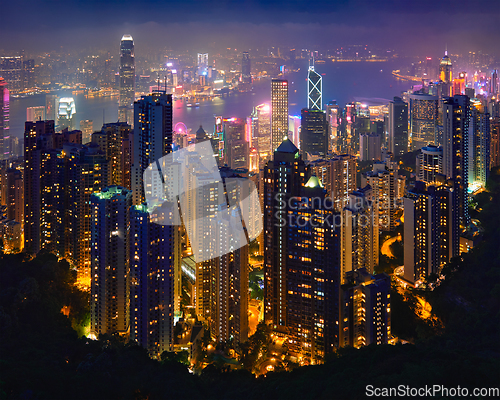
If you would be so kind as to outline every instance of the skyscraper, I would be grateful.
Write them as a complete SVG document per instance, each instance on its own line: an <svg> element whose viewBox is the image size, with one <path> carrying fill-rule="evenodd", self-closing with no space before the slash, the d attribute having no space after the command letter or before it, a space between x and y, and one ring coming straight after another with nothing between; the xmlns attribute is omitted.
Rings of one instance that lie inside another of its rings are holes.
<svg viewBox="0 0 500 400"><path fill-rule="evenodd" d="M23 89L22 71L23 67L22 58L21 56L12 56L10 57L0 57L0 77L3 77L9 86L9 90L13 93L17 93Z"/></svg>
<svg viewBox="0 0 500 400"><path fill-rule="evenodd" d="M498 73L497 69L496 69L492 71L491 83L490 94L495 95L499 93L500 91L498 77Z"/></svg>
<svg viewBox="0 0 500 400"><path fill-rule="evenodd" d="M490 166L491 137L490 124L490 114L487 113L479 101L471 101L469 129L469 161L468 186L474 190L485 187L489 176Z"/></svg>
<svg viewBox="0 0 500 400"><path fill-rule="evenodd" d="M201 240L214 256L210 259L196 264L196 313L199 319L207 323L213 337L220 341L226 341L233 338L236 343L247 341L248 334L248 244L225 254L221 249L225 248L230 240L230 232L219 236L212 235L209 239L197 237L189 240ZM197 229L204 232L211 224L210 220L217 218L218 210L226 208L231 204L237 204L248 195L240 191L241 186L229 184L227 178L242 178L236 172L228 168L221 168L221 177L225 180L225 184L222 188L219 182L214 182L209 173L205 176L195 171L197 182L203 184L195 189L193 194L196 198L196 208L193 213L193 218L197 219Z"/></svg>
<svg viewBox="0 0 500 400"><path fill-rule="evenodd" d="M134 205L139 205L143 203L145 199L145 195L143 185L143 174L146 168L151 164L172 151L173 130L172 121L172 94L167 94L163 91L156 91L149 95L143 96L134 105L134 116L135 120L134 127L134 154L132 170L132 183L133 199Z"/></svg>
<svg viewBox="0 0 500 400"><path fill-rule="evenodd" d="M60 186L57 196L65 201L65 212L63 221L59 222L65 225L64 244L65 248L64 253L77 269L77 282L82 287L88 289L91 284L91 228L92 224L91 195L100 191L110 184L110 177L111 173L110 164L105 152L101 151L98 145L94 143L84 145L71 143L64 145L63 150L66 168L65 176L61 179L65 184ZM56 191L56 187L51 190Z"/></svg>
<svg viewBox="0 0 500 400"><path fill-rule="evenodd" d="M379 261L379 227L377 203L371 200L372 188L368 185L362 189L359 189L351 193L349 197L349 202L343 210L343 214L341 234L341 247L342 251L341 268L341 282L345 283L348 273L361 268L365 268L367 272L372 274Z"/></svg>
<svg viewBox="0 0 500 400"><path fill-rule="evenodd" d="M372 199L379 214L378 218L379 222L380 230L387 231L392 231L395 226L395 214L397 206L398 185L397 172L397 164L388 160L386 163L381 162L373 164L373 170L362 175L362 186L370 185L372 189Z"/></svg>
<svg viewBox="0 0 500 400"><path fill-rule="evenodd" d="M467 96L461 95L457 95L452 98L445 100L443 106L443 174L455 182L455 189L453 193L454 199L453 207L455 212L459 215L460 222L463 226L467 227L470 221L468 210L468 182L469 160L469 130L470 108L470 100Z"/></svg>
<svg viewBox="0 0 500 400"><path fill-rule="evenodd" d="M338 148L339 126L339 119L342 115L342 111L336 101L331 101L326 104L326 109L327 119L329 126L329 136L330 134L329 143L329 150L332 152L337 152Z"/></svg>
<svg viewBox="0 0 500 400"><path fill-rule="evenodd" d="M287 207L288 201L291 197L300 195L300 191L307 181L309 172L296 147L291 141L285 139L275 152L273 158L264 169L264 290L264 307L265 321L272 324L275 330L286 330L287 284L287 265L288 259L287 255L288 243L286 228L286 220L288 213Z"/></svg>
<svg viewBox="0 0 500 400"><path fill-rule="evenodd" d="M110 164L110 184L124 187L125 188L131 190L132 184L131 174L132 160L133 132L131 132L131 126L124 122L104 124L100 132L94 132L91 136L91 141L99 146L100 150L105 154Z"/></svg>
<svg viewBox="0 0 500 400"><path fill-rule="evenodd" d="M443 83L442 97L448 97L452 95L452 62L445 50L445 54L440 62L439 73L439 78Z"/></svg>
<svg viewBox="0 0 500 400"><path fill-rule="evenodd" d="M311 172L317 176L323 184L328 195L332 199L335 211L341 212L349 199L349 194L356 190L357 186L356 180L357 168L357 160L355 156L345 154L332 156L326 159L312 161L309 165Z"/></svg>
<svg viewBox="0 0 500 400"><path fill-rule="evenodd" d="M249 164L248 160L249 150L249 144L246 138L246 127L245 120L238 118L232 118L228 120L224 120L224 137L225 159L225 163L232 169L243 168L248 169Z"/></svg>
<svg viewBox="0 0 500 400"><path fill-rule="evenodd" d="M96 337L106 333L111 334L115 333L126 334L129 328L130 320L129 298L130 292L130 262L129 210L132 204L132 193L126 189L115 186L111 186L91 196L92 229L91 240L91 258L92 278L90 307L91 305L91 321L90 332Z"/></svg>
<svg viewBox="0 0 500 400"><path fill-rule="evenodd" d="M47 121L51 121L51 120L57 123L58 113L58 99L57 95L46 94L45 101L46 102L45 109L45 116Z"/></svg>
<svg viewBox="0 0 500 400"><path fill-rule="evenodd" d="M24 220L23 179L22 172L21 170L12 168L7 168L1 181L3 187L5 183L6 188L2 187L2 197L1 202L7 206L7 212L6 217L10 220L14 220L22 224Z"/></svg>
<svg viewBox="0 0 500 400"><path fill-rule="evenodd" d="M391 336L391 310L390 304L391 278L385 273L373 276L367 269L362 268L347 273L346 282L341 288L340 333L340 343L341 347L350 346L356 348L372 344L386 344Z"/></svg>
<svg viewBox="0 0 500 400"><path fill-rule="evenodd" d="M198 76L207 76L208 74L208 53L199 53L198 52L197 57Z"/></svg>
<svg viewBox="0 0 500 400"><path fill-rule="evenodd" d="M438 113L438 97L422 93L414 93L409 96L410 102L410 134L413 150L417 150L429 144L433 145L438 143L436 132Z"/></svg>
<svg viewBox="0 0 500 400"><path fill-rule="evenodd" d="M500 166L500 118L496 117L498 118L493 118L490 122L491 141L490 150L490 169L496 166Z"/></svg>
<svg viewBox="0 0 500 400"><path fill-rule="evenodd" d="M396 156L398 156L408 152L408 104L398 97L394 97L394 100L389 103L389 125L388 129L389 141L389 151Z"/></svg>
<svg viewBox="0 0 500 400"><path fill-rule="evenodd" d="M10 110L9 106L10 100L10 96L9 91L7 87L7 83L4 78L0 77L0 160L4 159L6 155L6 139L9 138L9 116Z"/></svg>
<svg viewBox="0 0 500 400"><path fill-rule="evenodd" d="M381 160L382 135L378 133L363 133L359 135L359 147L360 161L375 160Z"/></svg>
<svg viewBox="0 0 500 400"><path fill-rule="evenodd" d="M299 192L299 196L292 197L288 206L288 213L283 227L286 231L286 247L273 249L285 253L286 263L278 266L286 270L286 280L278 282L279 287L284 286L286 291L286 300L280 304L285 306L287 336L289 353L296 358L299 363L315 364L323 361L326 354L333 352L338 345L340 266L341 251L340 242L340 230L337 224L341 216L333 211L331 202L317 177L313 175ZM279 224L279 220L274 221Z"/></svg>
<svg viewBox="0 0 500 400"><path fill-rule="evenodd" d="M45 120L45 106L39 106L35 107L28 107L27 110L27 114L26 121L32 121L32 122L40 120Z"/></svg>
<svg viewBox="0 0 500 400"><path fill-rule="evenodd" d="M180 282L176 282L176 277L180 279L180 226L155 224L156 214L150 216L145 205L130 207L130 229L129 233L130 253L130 339L135 341L148 350L151 357L159 358L162 352L172 350L174 339L173 333L175 310L179 309L180 295ZM155 212L161 212L158 208Z"/></svg>
<svg viewBox="0 0 500 400"><path fill-rule="evenodd" d="M252 145L256 148L259 155L259 169L262 168L267 160L271 155L271 113L269 104L260 104L254 108L252 115Z"/></svg>
<svg viewBox="0 0 500 400"><path fill-rule="evenodd" d="M40 148L42 144L38 144L39 139L44 135L53 135L55 132L54 125L54 121L37 121L35 122L26 122L25 126L24 145L24 187L25 205L24 228L24 237L25 243L24 248L36 254L40 249L40 223L41 219L40 212L40 206L41 202L40 195L41 191L40 182Z"/></svg>
<svg viewBox="0 0 500 400"><path fill-rule="evenodd" d="M133 114L135 95L135 66L134 43L132 36L128 35L124 35L121 40L120 47L120 65L119 69L120 87L119 110L119 121L131 124L134 122L134 118Z"/></svg>
<svg viewBox="0 0 500 400"><path fill-rule="evenodd" d="M414 188L410 189L404 199L404 268L404 279L411 283L422 281L432 273L438 273L443 266L448 263L451 257L458 256L459 246L459 216L453 208L453 200L454 185L452 180L446 181L443 175L441 181L427 186L423 182L417 181Z"/></svg>
<svg viewBox="0 0 500 400"><path fill-rule="evenodd" d="M308 104L307 108L313 110L322 110L322 79L321 75L316 72L314 64L314 57L311 64L308 69Z"/></svg>
<svg viewBox="0 0 500 400"><path fill-rule="evenodd" d="M251 68L251 63L250 59L249 54L248 52L243 52L242 59L242 83L248 84L252 83Z"/></svg>
<svg viewBox="0 0 500 400"><path fill-rule="evenodd" d="M288 136L288 80L273 79L271 83L271 133L272 143L271 152L273 153L281 144L284 138Z"/></svg>
<svg viewBox="0 0 500 400"><path fill-rule="evenodd" d="M23 79L22 86L23 84L23 89L30 89L34 87L35 85L35 60L33 59L28 59L23 61L22 78Z"/></svg>
<svg viewBox="0 0 500 400"><path fill-rule="evenodd" d="M465 94L465 88L467 73L465 72L460 72L457 78L454 79L453 82L452 94L455 95Z"/></svg>
<svg viewBox="0 0 500 400"><path fill-rule="evenodd" d="M80 129L82 132L82 143L85 144L91 141L92 140L93 128L93 121L91 120L83 120L81 121L80 122Z"/></svg>
<svg viewBox="0 0 500 400"><path fill-rule="evenodd" d="M60 130L67 129L72 130L74 126L74 117L76 113L76 107L75 103L74 98L70 97L64 97L59 99L58 104L58 114L57 112L58 120L58 126Z"/></svg>
<svg viewBox="0 0 500 400"><path fill-rule="evenodd" d="M302 154L318 155L324 157L328 154L328 125L325 112L319 109L302 109L301 114L301 122L300 145Z"/></svg>
<svg viewBox="0 0 500 400"><path fill-rule="evenodd" d="M434 183L439 174L443 174L443 148L431 145L430 145L420 149L420 151L417 155L416 160L416 178L418 181L422 181L426 183Z"/></svg>

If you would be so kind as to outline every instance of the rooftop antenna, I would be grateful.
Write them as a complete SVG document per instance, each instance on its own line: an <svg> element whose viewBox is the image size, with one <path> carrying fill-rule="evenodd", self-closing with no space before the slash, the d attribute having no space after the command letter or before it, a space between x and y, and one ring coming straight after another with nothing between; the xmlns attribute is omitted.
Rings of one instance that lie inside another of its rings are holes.
<svg viewBox="0 0 500 400"><path fill-rule="evenodd" d="M447 43L445 46L445 56L449 55L448 54L447 47Z"/></svg>
<svg viewBox="0 0 500 400"><path fill-rule="evenodd" d="M309 70L314 70L315 66L314 65L314 54L313 50L310 54L309 65ZM312 60L312 64L311 62Z"/></svg>
<svg viewBox="0 0 500 400"><path fill-rule="evenodd" d="M105 108L103 108L103 126L105 123Z"/></svg>
<svg viewBox="0 0 500 400"><path fill-rule="evenodd" d="M167 81L166 76L164 76L164 81L165 93L166 95L167 89Z"/></svg>

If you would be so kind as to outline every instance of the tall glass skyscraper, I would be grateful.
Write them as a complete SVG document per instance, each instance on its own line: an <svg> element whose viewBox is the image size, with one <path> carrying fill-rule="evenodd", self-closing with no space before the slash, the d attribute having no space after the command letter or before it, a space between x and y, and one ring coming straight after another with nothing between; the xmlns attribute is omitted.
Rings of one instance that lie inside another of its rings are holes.
<svg viewBox="0 0 500 400"><path fill-rule="evenodd" d="M271 83L271 127L272 147L271 152L274 152L281 144L284 138L288 136L288 80L273 79Z"/></svg>
<svg viewBox="0 0 500 400"><path fill-rule="evenodd" d="M120 51L120 67L119 71L120 83L119 114L119 121L131 124L133 123L133 105L135 98L135 67L134 46L134 42L131 35L124 35L121 40Z"/></svg>
<svg viewBox="0 0 500 400"><path fill-rule="evenodd" d="M316 72L314 65L314 59L311 66L309 66L308 75L308 109L322 110L322 79L321 75Z"/></svg>

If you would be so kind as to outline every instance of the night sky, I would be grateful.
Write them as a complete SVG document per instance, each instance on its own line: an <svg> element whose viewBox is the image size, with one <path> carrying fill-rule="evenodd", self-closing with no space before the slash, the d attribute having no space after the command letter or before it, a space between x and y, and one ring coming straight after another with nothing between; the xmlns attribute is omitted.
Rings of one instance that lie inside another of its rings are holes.
<svg viewBox="0 0 500 400"><path fill-rule="evenodd" d="M124 32L132 34L137 42L146 43L152 49L158 46L175 49L188 47L202 50L215 41L231 47L264 45L323 46L334 47L347 44L368 44L383 47L394 47L410 53L442 52L446 44L451 52L478 49L496 53L500 39L500 1L494 0L477 2L461 0L383 1L352 0L330 1L323 0L311 1L187 1L178 2L166 1L99 0L73 1L56 0L48 1L22 0L2 2L2 21L0 25L0 50L18 51L22 48L28 51L50 51L62 46L72 48L93 46L114 48Z"/></svg>

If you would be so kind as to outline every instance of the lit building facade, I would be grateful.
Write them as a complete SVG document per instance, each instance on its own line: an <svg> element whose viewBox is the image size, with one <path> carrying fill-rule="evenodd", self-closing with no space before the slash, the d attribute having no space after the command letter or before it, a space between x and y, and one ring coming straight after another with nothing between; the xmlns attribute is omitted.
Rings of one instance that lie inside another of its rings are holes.
<svg viewBox="0 0 500 400"><path fill-rule="evenodd" d="M287 207L288 201L291 197L300 195L301 188L307 183L309 171L294 144L288 140L284 140L274 153L273 160L269 161L264 170L264 300L264 318L267 323L272 325L275 331L285 332L287 324L286 318L287 314L287 261L288 238L286 227L279 221L286 221L288 213Z"/></svg>
<svg viewBox="0 0 500 400"><path fill-rule="evenodd" d="M398 194L398 183L397 168L394 163L389 161L387 167L385 163L375 163L373 170L362 175L362 186L369 185L372 189L372 199L379 214L378 218L379 222L380 230L385 231L392 231L395 227L395 213L398 206L397 198Z"/></svg>
<svg viewBox="0 0 500 400"><path fill-rule="evenodd" d="M299 363L314 364L324 361L325 355L333 352L338 345L340 266L340 228L334 223L340 221L340 215L332 210L331 200L326 197L326 192L317 177L313 175L301 190L299 196L291 198L284 228L287 232L287 246L283 249L286 259L286 281L282 283L287 289L286 306L286 328L289 350Z"/></svg>
<svg viewBox="0 0 500 400"><path fill-rule="evenodd" d="M143 173L149 165L167 154L172 153L173 130L172 101L172 94L167 94L163 91L157 91L140 99L134 103L134 116L135 120L134 125L133 155L132 176L132 186L134 205L139 205L143 203L145 199L145 195L143 185Z"/></svg>
<svg viewBox="0 0 500 400"><path fill-rule="evenodd" d="M83 120L81 121L80 122L80 129L82 132L82 144L85 144L90 142L92 138L93 130L93 121L91 120Z"/></svg>
<svg viewBox="0 0 500 400"><path fill-rule="evenodd" d="M439 78L443 85L441 93L442 97L448 97L452 95L452 63L446 51L444 57L441 59L439 69Z"/></svg>
<svg viewBox="0 0 500 400"><path fill-rule="evenodd" d="M438 97L432 95L421 93L414 93L409 96L410 104L410 132L412 147L413 150L417 150L430 144L432 145L437 144L436 130L438 115Z"/></svg>
<svg viewBox="0 0 500 400"><path fill-rule="evenodd" d="M313 161L309 165L311 172L319 178L328 194L334 203L334 209L339 212L343 211L344 206L348 204L349 194L356 190L357 186L356 180L357 168L357 160L355 156L345 154L332 156L326 159Z"/></svg>
<svg viewBox="0 0 500 400"><path fill-rule="evenodd" d="M443 173L443 148L431 145L430 145L420 149L420 151L417 155L416 160L416 179L423 182L427 183L431 183L435 182L438 175Z"/></svg>
<svg viewBox="0 0 500 400"><path fill-rule="evenodd" d="M91 259L92 277L90 307L91 322L90 331L96 338L101 334L111 334L116 333L126 336L129 330L130 316L130 278L129 211L132 205L132 193L125 188L111 186L91 196L92 220L92 250Z"/></svg>
<svg viewBox="0 0 500 400"><path fill-rule="evenodd" d="M379 261L379 227L377 203L371 201L372 191L370 185L351 193L349 197L349 204L343 209L343 214L341 236L341 249L342 253L341 266L341 282L345 284L347 273L362 268L372 274Z"/></svg>
<svg viewBox="0 0 500 400"><path fill-rule="evenodd" d="M412 284L419 283L432 273L438 273L443 266L453 257L459 255L459 219L453 207L454 200L453 196L454 188L453 180L446 181L443 175L441 181L427 186L424 182L417 181L414 187L408 191L403 200L404 204L404 279Z"/></svg>
<svg viewBox="0 0 500 400"><path fill-rule="evenodd" d="M68 129L72 130L74 126L74 122L73 118L76 113L76 107L75 103L74 98L70 97L64 97L59 99L58 104L58 126L60 130Z"/></svg>
<svg viewBox="0 0 500 400"><path fill-rule="evenodd" d="M248 170L249 164L249 144L246 138L246 124L244 119L236 118L232 118L224 121L224 133L225 163L232 169L243 168Z"/></svg>
<svg viewBox="0 0 500 400"><path fill-rule="evenodd" d="M381 160L382 136L378 133L364 133L359 135L359 147L360 161L377 160Z"/></svg>
<svg viewBox="0 0 500 400"><path fill-rule="evenodd" d="M30 121L32 122L41 120L45 120L45 106L39 106L35 107L28 107L27 110L27 117L26 121Z"/></svg>
<svg viewBox="0 0 500 400"><path fill-rule="evenodd" d="M470 99L466 96L462 95L458 95L444 101L443 108L443 174L455 182L454 201L454 210L459 216L461 224L465 227L469 225L470 221L468 210L468 183L469 161L469 131L470 109Z"/></svg>
<svg viewBox="0 0 500 400"><path fill-rule="evenodd" d="M367 269L362 268L357 270L349 272L346 277L346 282L341 286L340 333L340 346L344 347L349 346L358 348L372 344L387 344L391 334L391 306L390 302L391 286L391 278L385 274L372 275Z"/></svg>
<svg viewBox="0 0 500 400"><path fill-rule="evenodd" d="M328 124L326 118L326 113L320 109L301 109L301 122L300 143L300 147L302 154L318 155L322 157L326 156L328 152Z"/></svg>
<svg viewBox="0 0 500 400"><path fill-rule="evenodd" d="M256 149L259 155L259 169L263 167L271 155L271 143L272 139L271 132L271 109L269 104L260 104L254 108L252 115L252 144Z"/></svg>
<svg viewBox="0 0 500 400"><path fill-rule="evenodd" d="M5 159L7 154L6 147L7 149L6 142L9 137L9 133L10 97L10 93L8 87L7 81L0 76L0 160Z"/></svg>
<svg viewBox="0 0 500 400"><path fill-rule="evenodd" d="M135 89L135 61L134 42L131 35L124 35L121 40L120 45L120 58L119 75L120 83L119 88L120 92L119 103L119 121L134 124L134 111Z"/></svg>
<svg viewBox="0 0 500 400"><path fill-rule="evenodd" d="M22 56L9 56L7 57L0 57L0 77L3 77L9 86L9 90L13 93L17 93L23 89L23 82L22 75L23 65Z"/></svg>
<svg viewBox="0 0 500 400"><path fill-rule="evenodd" d="M469 132L469 159L468 186L471 191L475 191L481 187L484 188L488 179L490 170L491 135L490 120L490 116L477 102L472 102L470 111Z"/></svg>
<svg viewBox="0 0 500 400"><path fill-rule="evenodd" d="M284 138L288 136L288 80L274 79L271 82L271 153L273 153L281 144Z"/></svg>
<svg viewBox="0 0 500 400"><path fill-rule="evenodd" d="M130 231L129 235L130 251L130 339L147 349L151 357L159 359L162 352L172 350L174 341L173 332L176 310L180 308L179 302L181 297L179 280L180 276L180 227L172 225L162 225L154 222L157 216L154 212L150 217L145 205L130 207ZM158 208L155 212L161 212Z"/></svg>
<svg viewBox="0 0 500 400"><path fill-rule="evenodd" d="M322 76L315 71L314 59L312 65L309 66L308 71L308 89L307 108L311 110L322 110Z"/></svg>
<svg viewBox="0 0 500 400"><path fill-rule="evenodd" d="M41 173L41 154L42 146L46 147L45 143L50 144L50 141L40 141L41 137L46 135L51 136L55 134L54 121L37 121L35 122L26 122L25 126L24 143L24 194L25 198L24 223L24 248L36 254L40 249L40 225L41 217L40 213L41 197L41 185L40 181ZM49 145L53 148L55 146Z"/></svg>
<svg viewBox="0 0 500 400"><path fill-rule="evenodd" d="M195 309L199 320L206 322L213 337L218 341L226 341L232 339L237 343L246 342L248 334L248 244L225 254L225 249L231 239L231 232L222 232L220 236L189 238L193 240L199 240L213 254L213 258L196 264L196 290ZM206 176L196 173L199 186L195 189L196 207L190 220L196 219L198 231L206 231L211 225L210 221L217 217L218 209L228 207L232 204L238 204L247 194L240 192L241 186L228 184L227 178L243 178L230 168L222 168L220 172L226 183L223 187L210 176Z"/></svg>
<svg viewBox="0 0 500 400"><path fill-rule="evenodd" d="M132 177L131 177L133 146L133 132L130 125L124 122L104 124L101 130L92 134L91 139L92 143L96 143L100 149L106 156L109 162L110 180L110 184L124 187L130 190L132 189Z"/></svg>

